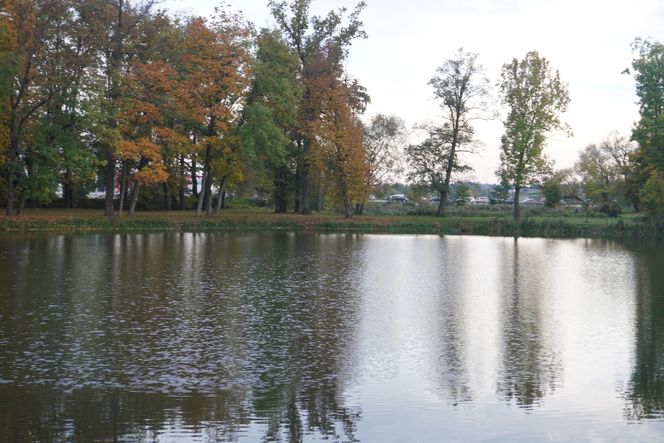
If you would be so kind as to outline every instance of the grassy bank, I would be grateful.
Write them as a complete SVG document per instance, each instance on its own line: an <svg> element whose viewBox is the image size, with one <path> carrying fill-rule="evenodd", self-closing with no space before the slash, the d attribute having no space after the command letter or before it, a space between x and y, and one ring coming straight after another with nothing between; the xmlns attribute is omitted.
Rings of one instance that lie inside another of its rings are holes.
<svg viewBox="0 0 664 443"><path fill-rule="evenodd" d="M193 212L141 212L132 217L105 218L99 210L29 210L21 217L0 217L0 231L11 232L41 231L56 232L90 232L162 231L169 230L187 232L240 229L307 230L417 234L514 236L556 238L605 238L609 239L664 238L664 223L660 220L647 220L634 215L617 218L599 218L543 216L529 216L518 222L513 221L509 214L495 215L453 215L445 217L403 215L377 215L357 216L348 220L337 214L315 214L307 216L292 214L275 214L259 209L224 210L220 215L196 217Z"/></svg>

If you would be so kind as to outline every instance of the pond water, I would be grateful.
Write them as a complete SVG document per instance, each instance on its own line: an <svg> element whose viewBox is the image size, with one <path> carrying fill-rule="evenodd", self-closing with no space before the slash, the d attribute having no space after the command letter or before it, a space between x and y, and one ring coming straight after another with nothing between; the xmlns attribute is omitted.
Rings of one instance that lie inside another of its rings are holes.
<svg viewBox="0 0 664 443"><path fill-rule="evenodd" d="M664 249L600 241L262 232L180 233L0 237L0 441L338 441L395 442L418 441L661 441L664 431Z"/></svg>

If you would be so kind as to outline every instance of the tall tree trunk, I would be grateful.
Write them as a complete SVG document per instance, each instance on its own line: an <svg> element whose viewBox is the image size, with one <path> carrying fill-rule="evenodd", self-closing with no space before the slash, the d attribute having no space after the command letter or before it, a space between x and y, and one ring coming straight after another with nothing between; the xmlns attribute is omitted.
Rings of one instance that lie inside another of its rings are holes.
<svg viewBox="0 0 664 443"><path fill-rule="evenodd" d="M208 178L206 181L205 197L205 201L206 215L210 216L211 214L212 216L212 188L211 190L212 182L212 178L210 174ZM211 171L208 171L209 175Z"/></svg>
<svg viewBox="0 0 664 443"><path fill-rule="evenodd" d="M288 190L287 185L288 181L287 177L289 172L285 169L287 168L279 167L276 172L274 182L274 209L275 213L283 213L287 212L288 202Z"/></svg>
<svg viewBox="0 0 664 443"><path fill-rule="evenodd" d="M16 208L15 214L16 216L20 216L23 211L24 210L27 198L25 193L23 193Z"/></svg>
<svg viewBox="0 0 664 443"><path fill-rule="evenodd" d="M74 187L70 185L68 188L67 197L67 208L70 209L74 207L75 199L74 194L75 192Z"/></svg>
<svg viewBox="0 0 664 443"><path fill-rule="evenodd" d="M164 208L166 211L170 211L172 209L171 205L171 201L169 189L167 181L162 184L163 195L164 201Z"/></svg>
<svg viewBox="0 0 664 443"><path fill-rule="evenodd" d="M514 204L514 209L513 216L514 214L514 219L518 221L520 218L520 204L519 200L521 187L519 185L515 185Z"/></svg>
<svg viewBox="0 0 664 443"><path fill-rule="evenodd" d="M197 166L196 162L193 158L191 164L191 173L192 193L193 197L199 199L198 183L197 170ZM202 179L206 178L203 175Z"/></svg>
<svg viewBox="0 0 664 443"><path fill-rule="evenodd" d="M344 212L345 218L351 218L353 214L353 205L350 199L347 186L345 181L342 177L339 181L339 188L344 207Z"/></svg>
<svg viewBox="0 0 664 443"><path fill-rule="evenodd" d="M226 179L225 175L220 182L220 187L217 200L217 204L214 212L215 216L223 207L224 203L225 191L224 187Z"/></svg>
<svg viewBox="0 0 664 443"><path fill-rule="evenodd" d="M296 168L295 179L295 183L294 206L294 212L299 214L300 210L301 190L300 182L301 178L301 162L302 161L298 160Z"/></svg>
<svg viewBox="0 0 664 443"><path fill-rule="evenodd" d="M353 214L354 214L353 205L346 197L344 200L344 208L345 218L352 218Z"/></svg>
<svg viewBox="0 0 664 443"><path fill-rule="evenodd" d="M71 209L73 200L73 188L69 183L70 179L70 175L67 171L65 178L61 184L62 188L62 193L64 205L65 209Z"/></svg>
<svg viewBox="0 0 664 443"><path fill-rule="evenodd" d="M274 213L287 213L287 198L285 197L280 189L275 189L274 194Z"/></svg>
<svg viewBox="0 0 664 443"><path fill-rule="evenodd" d="M121 184L120 196L118 216L122 217L124 209L124 205L125 197L127 193L127 180L128 182L127 173L127 167L126 160L122 160Z"/></svg>
<svg viewBox="0 0 664 443"><path fill-rule="evenodd" d="M201 215L203 205L203 201L205 194L205 186L203 186L201 190L201 193L199 193L198 198L197 204L196 215L199 216ZM204 170L202 178L203 183L205 183L206 179L207 179L205 170Z"/></svg>
<svg viewBox="0 0 664 443"><path fill-rule="evenodd" d="M208 203L207 208L208 216L210 212L209 200L211 188L211 148L209 144L206 147L203 168L203 175L201 187L201 192L198 197L197 212L197 216L200 216L202 211L203 205L204 203Z"/></svg>
<svg viewBox="0 0 664 443"><path fill-rule="evenodd" d="M10 123L10 143L8 157L6 161L7 177L7 203L5 212L7 216L11 215L14 208L15 191L16 183L16 175L15 171L18 158L18 151L20 143L19 132L16 123L16 110L13 106Z"/></svg>
<svg viewBox="0 0 664 443"><path fill-rule="evenodd" d="M132 216L134 214L139 194L141 188L141 184L138 180L136 182L133 189L132 198L128 214L128 216Z"/></svg>
<svg viewBox="0 0 664 443"><path fill-rule="evenodd" d="M319 173L316 182L315 190L316 192L316 201L314 209L318 212L322 211L323 206L323 202L326 190L325 191L325 186L322 185L322 174Z"/></svg>
<svg viewBox="0 0 664 443"><path fill-rule="evenodd" d="M105 185L106 189L105 202L105 215L108 217L114 217L114 200L115 178L115 165L116 161L112 146L109 146L106 150L106 162L107 160Z"/></svg>
<svg viewBox="0 0 664 443"><path fill-rule="evenodd" d="M186 199L185 192L185 160L184 155L180 155L180 176L178 189L179 205L179 210L182 211L185 209L185 197Z"/></svg>
<svg viewBox="0 0 664 443"><path fill-rule="evenodd" d="M305 215L310 213L310 168L308 158L311 145L311 140L309 137L305 137L303 144L303 156L301 164L300 181L300 213Z"/></svg>
<svg viewBox="0 0 664 443"><path fill-rule="evenodd" d="M14 180L14 176L12 168L9 164L7 167L8 172L7 173L7 201L5 213L8 217L12 214L14 203L14 189L15 185Z"/></svg>
<svg viewBox="0 0 664 443"><path fill-rule="evenodd" d="M109 84L107 92L107 98L113 104L112 109L115 109L120 96L120 87L121 69L124 58L124 4L124 0L118 0L117 5L117 21L114 28L114 45L112 49L107 72L107 76L109 80ZM114 217L114 199L116 159L114 154L114 146L109 143L106 148L106 181L105 214L108 217ZM118 123L115 119L115 116L111 115L108 121L109 128L117 128Z"/></svg>
<svg viewBox="0 0 664 443"><path fill-rule="evenodd" d="M439 198L440 198L436 214L438 216L443 216L444 214L445 207L447 206L447 202L449 193L448 188L445 189L439 192Z"/></svg>

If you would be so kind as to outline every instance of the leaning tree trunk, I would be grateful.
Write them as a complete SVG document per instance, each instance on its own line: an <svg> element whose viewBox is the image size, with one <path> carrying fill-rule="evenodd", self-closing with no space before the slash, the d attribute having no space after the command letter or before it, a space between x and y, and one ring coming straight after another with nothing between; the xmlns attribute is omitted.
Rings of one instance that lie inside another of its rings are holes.
<svg viewBox="0 0 664 443"><path fill-rule="evenodd" d="M443 215L444 207L444 203L442 194L441 192L439 202L436 214L437 216L441 216Z"/></svg>
<svg viewBox="0 0 664 443"><path fill-rule="evenodd" d="M224 187L226 179L226 177L223 177L220 183L220 188L218 196L217 203L214 213L216 215L222 208L224 204L225 191Z"/></svg>
<svg viewBox="0 0 664 443"><path fill-rule="evenodd" d="M140 181L136 181L136 183L134 186L132 198L128 214L128 216L132 216L134 214L139 194L141 186L141 185Z"/></svg>
<svg viewBox="0 0 664 443"><path fill-rule="evenodd" d="M446 190L441 190L443 191L439 191L439 202L436 214L438 216L443 216L447 202L448 198L448 191Z"/></svg>
<svg viewBox="0 0 664 443"><path fill-rule="evenodd" d="M198 195L197 207L196 214L198 216L200 216L202 212L203 201L205 196L205 183L207 180L207 174L205 169L204 168L202 180L203 185L201 189L201 191Z"/></svg>
<svg viewBox="0 0 664 443"><path fill-rule="evenodd" d="M197 216L200 216L202 212L203 204L208 197L211 187L210 178L211 166L210 168L211 146L206 146L204 162L203 169L203 175L202 182L201 191L198 196L197 209Z"/></svg>

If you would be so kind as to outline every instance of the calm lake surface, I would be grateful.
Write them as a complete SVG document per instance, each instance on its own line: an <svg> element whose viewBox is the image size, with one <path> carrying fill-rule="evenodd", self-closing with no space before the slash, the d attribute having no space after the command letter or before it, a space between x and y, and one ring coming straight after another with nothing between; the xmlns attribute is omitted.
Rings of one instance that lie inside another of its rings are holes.
<svg viewBox="0 0 664 443"><path fill-rule="evenodd" d="M664 249L599 241L263 232L179 233L0 237L0 441L361 441L365 442L454 441L662 441L664 437Z"/></svg>

